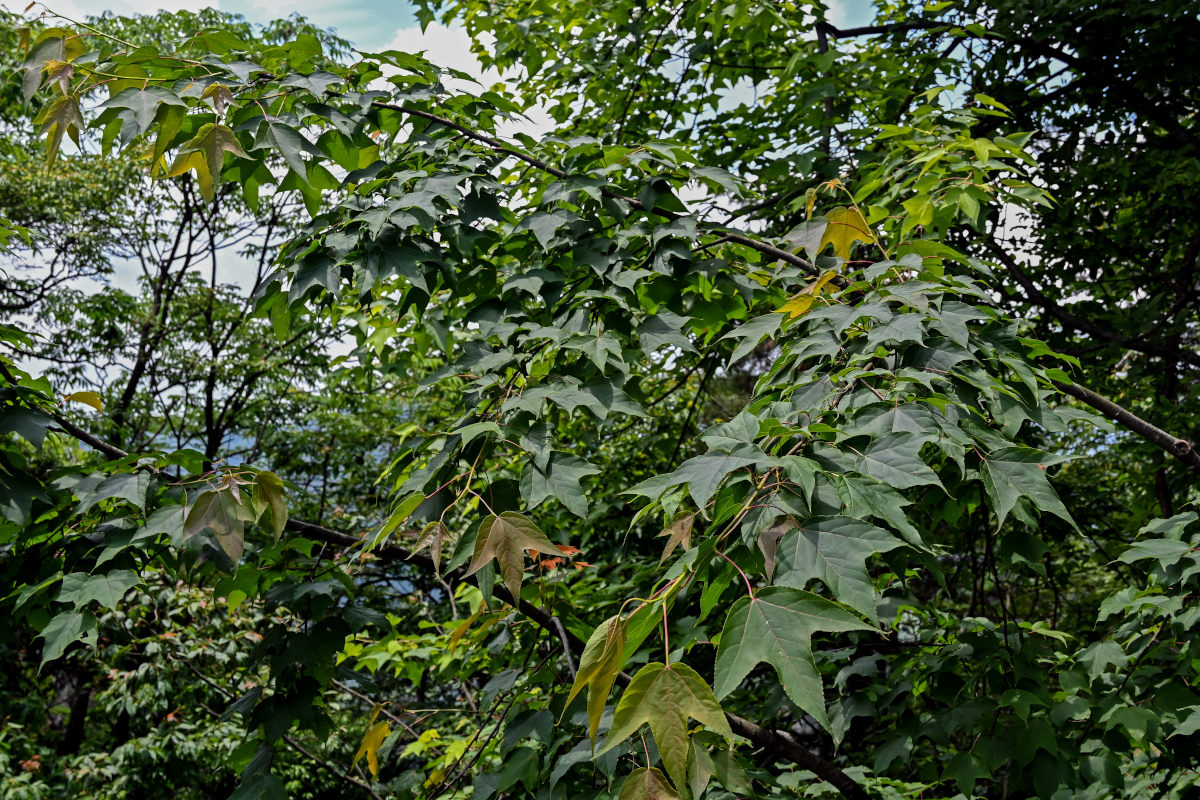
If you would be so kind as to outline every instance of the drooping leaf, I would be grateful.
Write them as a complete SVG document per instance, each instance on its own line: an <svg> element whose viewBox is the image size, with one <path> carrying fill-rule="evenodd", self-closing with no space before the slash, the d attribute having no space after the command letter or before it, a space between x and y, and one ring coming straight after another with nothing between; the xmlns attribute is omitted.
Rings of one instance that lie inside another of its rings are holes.
<svg viewBox="0 0 1200 800"><path fill-rule="evenodd" d="M435 572L440 570L440 563L444 546L450 536L450 529L439 519L426 524L418 536L412 548L412 553L416 554L428 547L434 566Z"/></svg>
<svg viewBox="0 0 1200 800"><path fill-rule="evenodd" d="M679 795L667 781L665 776L656 768L639 768L626 777L622 785L618 800L679 800Z"/></svg>
<svg viewBox="0 0 1200 800"><path fill-rule="evenodd" d="M39 126L39 134L47 136L47 161L53 161L58 154L64 135L68 135L79 146L79 131L86 126L79 107L79 99L72 95L62 95L46 104L35 120L35 124Z"/></svg>
<svg viewBox="0 0 1200 800"><path fill-rule="evenodd" d="M809 312L825 287L837 276L837 272L827 271L803 289L782 306L775 311L786 313L793 319Z"/></svg>
<svg viewBox="0 0 1200 800"><path fill-rule="evenodd" d="M526 550L544 553L557 552L557 546L550 542L538 527L530 520L519 513L508 511L498 515L489 515L481 524L477 535L473 556L466 573L470 575L478 571L493 558L498 562L503 582L515 600L520 598L520 589L524 572L524 558Z"/></svg>
<svg viewBox="0 0 1200 800"><path fill-rule="evenodd" d="M871 229L862 215L855 207L833 209L824 216L828 223L821 241L821 250L828 244L832 244L836 256L849 260L854 242L869 242L873 240Z"/></svg>
<svg viewBox="0 0 1200 800"><path fill-rule="evenodd" d="M694 719L731 741L733 735L719 703L708 685L693 669L682 663L665 664L652 662L639 670L623 694L614 713L613 724L596 756L600 756L633 734L644 724L649 724L664 765L674 784L681 787L686 785L686 766L688 754L688 719Z"/></svg>
<svg viewBox="0 0 1200 800"><path fill-rule="evenodd" d="M610 691L624 663L624 652L626 644L626 623L620 616L614 616L601 623L593 632L586 643L572 687L565 705L564 710L584 686L588 687L587 709L589 724L589 736L594 745L597 732Z"/></svg>
<svg viewBox="0 0 1200 800"><path fill-rule="evenodd" d="M288 518L287 514L283 482L275 473L267 471L259 471L256 476L254 499L256 515L262 520L267 512L270 511L271 530L277 541L282 534Z"/></svg>
<svg viewBox="0 0 1200 800"><path fill-rule="evenodd" d="M243 158L249 158L238 142L232 130L226 126L212 123L207 123L199 129L194 137L183 144L166 177L175 177L191 170L195 171L198 184L205 199L212 201L216 185L221 179L221 173L226 153L230 153Z"/></svg>
<svg viewBox="0 0 1200 800"><path fill-rule="evenodd" d="M373 777L378 777L379 770L378 752L383 742L390 733L390 725L388 721L375 722L382 708L380 705L376 705L368 722L368 729L364 735L352 761L352 766L356 766L365 754L368 768Z"/></svg>
<svg viewBox="0 0 1200 800"><path fill-rule="evenodd" d="M659 563L665 561L677 546L682 546L684 552L691 548L691 535L695 517L695 513L685 512L679 512L675 516L670 525L660 533L659 538L667 536L668 540L665 546Z"/></svg>
<svg viewBox="0 0 1200 800"><path fill-rule="evenodd" d="M230 491L222 489L204 492L197 498L188 511L184 524L183 537L185 541L206 529L212 532L232 563L236 565L240 560L244 546L244 522L239 505Z"/></svg>
<svg viewBox="0 0 1200 800"><path fill-rule="evenodd" d="M712 779L715 775L723 787L740 796L750 796L755 792L748 776L731 751L719 738L708 732L701 732L692 736L688 762L689 788L693 798L700 798Z"/></svg>
<svg viewBox="0 0 1200 800"><path fill-rule="evenodd" d="M731 610L723 628L717 655L715 688L717 697L724 697L734 690L758 663L766 662L775 667L785 692L797 706L814 717L824 727L829 728L822 683L811 653L811 637L817 631L838 632L872 629L844 608L815 594L787 587L771 587L761 590L755 597L743 597Z"/></svg>
<svg viewBox="0 0 1200 800"><path fill-rule="evenodd" d="M375 549L385 542L396 529L410 518L415 511L426 499L424 492L412 492L403 498L396 506L384 524L372 539L367 547L367 551ZM422 543L418 542L413 552L421 549ZM440 557L440 542L438 552Z"/></svg>
<svg viewBox="0 0 1200 800"><path fill-rule="evenodd" d="M97 411L103 412L102 397L94 391L76 391L66 396L65 400L68 402L78 402L83 403L92 407Z"/></svg>

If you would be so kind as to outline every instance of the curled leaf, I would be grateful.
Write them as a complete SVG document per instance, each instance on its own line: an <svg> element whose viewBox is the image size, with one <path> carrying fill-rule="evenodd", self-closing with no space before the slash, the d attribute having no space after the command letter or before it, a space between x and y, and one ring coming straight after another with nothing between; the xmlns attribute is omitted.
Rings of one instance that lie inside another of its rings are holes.
<svg viewBox="0 0 1200 800"><path fill-rule="evenodd" d="M101 397L98 393L91 391L78 391L70 394L65 397L65 402L78 402L83 403L92 407L99 412L103 410Z"/></svg>
<svg viewBox="0 0 1200 800"><path fill-rule="evenodd" d="M379 772L378 752L383 742L391 732L389 723L385 721L374 723L382 708L381 704L376 704L368 723L369 727L362 740L352 762L352 766L357 765L358 761L365 755L367 759L368 769L373 777L377 777Z"/></svg>

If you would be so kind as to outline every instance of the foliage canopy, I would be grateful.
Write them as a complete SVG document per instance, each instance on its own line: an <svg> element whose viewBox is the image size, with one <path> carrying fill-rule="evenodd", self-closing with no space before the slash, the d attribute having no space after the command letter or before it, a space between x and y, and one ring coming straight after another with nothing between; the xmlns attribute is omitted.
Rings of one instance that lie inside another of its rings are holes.
<svg viewBox="0 0 1200 800"><path fill-rule="evenodd" d="M759 797L1192 797L1197 790L1199 541L1189 399L1196 351L1196 64L1161 80L1162 50L1200 40L1187 3L878 2L875 25L840 30L820 4L458 2L420 7L468 28L485 64L514 72L515 86L481 87L419 53L365 53L296 17L259 30L217 12L73 21L42 17L16 34L24 56L7 86L0 197L8 270L0 276L0 545L0 645L17 666L1 683L3 798L80 791L96 797L333 797ZM1118 17L1129 26L1123 49L1096 46ZM140 273L132 290L111 279L132 264Z"/></svg>

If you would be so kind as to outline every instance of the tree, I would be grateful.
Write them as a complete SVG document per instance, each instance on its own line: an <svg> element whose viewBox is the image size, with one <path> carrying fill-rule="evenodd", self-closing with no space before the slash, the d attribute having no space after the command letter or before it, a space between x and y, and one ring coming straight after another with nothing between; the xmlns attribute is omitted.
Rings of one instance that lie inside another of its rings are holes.
<svg viewBox="0 0 1200 800"><path fill-rule="evenodd" d="M452 5L476 35L496 34L495 63L524 69L522 94L448 92L443 72L423 57L390 51L339 64L310 32L270 41L204 28L175 47L138 48L114 30L76 25L31 31L24 84L45 97L38 124L52 145L90 125L119 159L144 154L156 179L200 194L193 211L224 227L227 197L301 199L313 220L294 229L255 293L254 366L211 347L210 367L286 381L263 351L306 360L302 344L347 331L354 348L301 425L228 462L229 433L262 424L264 412L242 403L222 437L204 420L166 410L180 448L205 432L198 454L68 416L49 381L3 355L3 563L14 645L35 668L123 657L169 676L159 694L241 726L226 763L240 773L236 797L321 794L300 772L373 796L956 796L1186 796L1195 783L1194 591L1198 548L1192 512L1096 509L1076 501L1119 445L1101 419L1063 401L1065 394L1124 424L1188 475L1196 463L1188 444L1075 382L1091 364L1037 340L1038 318L1020 319L1005 274L1023 274L1001 219L1061 215L1041 184L1084 177L1032 172L1057 157L1035 136L998 132L1055 102L1016 107L995 98L1014 62L1055 92L1041 57L1086 73L1086 59L1032 34L1001 7L889 8L871 29L836 30L819 7L607 5L591 9ZM230 610L186 626L189 651L163 650L142 609L194 597ZM497 132L534 103L548 103L560 130L542 139ZM769 101L738 105L721 94L762 72ZM192 334L160 319L154 354ZM4 341L28 349L29 334L5 324ZM303 451L336 425L318 460ZM1171 108L1173 125L1191 130L1185 106ZM74 311L60 325L114 316ZM347 503L325 518L330 490ZM1050 243L1068 223L1037 228ZM1076 280L1043 258L1046 275ZM237 647L252 625L255 647Z"/></svg>

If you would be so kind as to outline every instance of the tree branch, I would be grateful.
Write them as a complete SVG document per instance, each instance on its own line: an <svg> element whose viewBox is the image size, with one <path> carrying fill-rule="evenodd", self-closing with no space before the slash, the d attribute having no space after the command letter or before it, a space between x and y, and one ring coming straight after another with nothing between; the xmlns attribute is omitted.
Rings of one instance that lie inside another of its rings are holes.
<svg viewBox="0 0 1200 800"><path fill-rule="evenodd" d="M838 28L830 23L823 21L816 24L818 33L822 32L833 38L851 38L860 36L942 28L953 27L949 23L924 20L867 26L845 29Z"/></svg>
<svg viewBox="0 0 1200 800"><path fill-rule="evenodd" d="M481 133L445 117L412 106L375 102L373 106L412 115L443 125L470 139L486 145L495 152L513 157L560 179L568 178L568 173L548 163L512 147L504 141ZM726 229L718 229L711 232L748 247L771 257L801 268L811 276L818 277L822 272L804 258L788 251L760 241L737 231ZM671 220L679 219L682 215L658 207L648 206L637 199L602 186L601 191L604 196L629 204L633 208Z"/></svg>
<svg viewBox="0 0 1200 800"><path fill-rule="evenodd" d="M992 239L988 238L985 245L1022 288L1028 300L1039 306L1065 326L1103 341L1118 345L1122 347L1176 362L1183 362L1200 367L1200 355L1193 352L1171 348L1122 335L1102 326L1079 317L1067 311L1039 290L1013 257L1009 254Z"/></svg>
<svg viewBox="0 0 1200 800"><path fill-rule="evenodd" d="M1062 391L1078 399L1174 456L1194 471L1200 472L1200 456L1188 440L1178 438L1160 429L1103 396L1080 385L1055 382L1055 386Z"/></svg>

